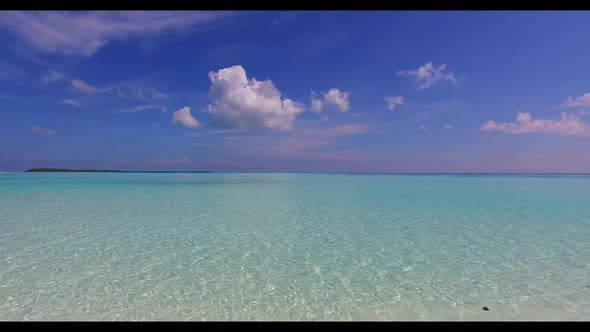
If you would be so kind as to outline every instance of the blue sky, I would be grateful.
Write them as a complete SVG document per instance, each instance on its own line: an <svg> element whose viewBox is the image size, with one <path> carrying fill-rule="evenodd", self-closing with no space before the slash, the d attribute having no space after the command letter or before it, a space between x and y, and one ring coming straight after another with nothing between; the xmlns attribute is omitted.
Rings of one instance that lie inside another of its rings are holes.
<svg viewBox="0 0 590 332"><path fill-rule="evenodd" d="M353 12L219 12L0 12L0 171L19 171L33 167L110 168L133 170L191 170L287 172L590 172L590 43L586 42L590 21L589 12Z"/></svg>

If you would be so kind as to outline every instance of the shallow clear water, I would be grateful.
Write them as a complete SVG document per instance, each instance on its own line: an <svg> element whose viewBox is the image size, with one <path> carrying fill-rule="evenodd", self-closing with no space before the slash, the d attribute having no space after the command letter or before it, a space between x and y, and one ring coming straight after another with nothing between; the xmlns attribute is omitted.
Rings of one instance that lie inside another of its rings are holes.
<svg viewBox="0 0 590 332"><path fill-rule="evenodd" d="M4 173L0 175L0 320L527 320L590 320L590 176L356 175L302 174L46 174Z"/></svg>

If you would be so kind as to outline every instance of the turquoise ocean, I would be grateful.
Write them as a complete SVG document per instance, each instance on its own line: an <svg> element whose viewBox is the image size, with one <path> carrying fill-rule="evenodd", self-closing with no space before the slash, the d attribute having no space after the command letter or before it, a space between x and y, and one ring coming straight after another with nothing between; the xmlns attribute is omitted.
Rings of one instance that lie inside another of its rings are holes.
<svg viewBox="0 0 590 332"><path fill-rule="evenodd" d="M590 175L327 174L187 173L81 173L59 174L37 173L0 173L0 320L590 320Z"/></svg>

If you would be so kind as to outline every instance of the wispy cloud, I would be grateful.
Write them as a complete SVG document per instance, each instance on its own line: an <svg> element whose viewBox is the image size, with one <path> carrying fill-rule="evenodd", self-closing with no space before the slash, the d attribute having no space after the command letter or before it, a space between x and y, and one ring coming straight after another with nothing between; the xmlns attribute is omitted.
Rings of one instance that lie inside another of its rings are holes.
<svg viewBox="0 0 590 332"><path fill-rule="evenodd" d="M63 104L72 105L70 106L80 107L81 105L80 101L75 99L65 99L61 101Z"/></svg>
<svg viewBox="0 0 590 332"><path fill-rule="evenodd" d="M571 136L586 136L590 135L590 126L582 121L574 115L569 115L563 111L559 120L533 119L530 113L518 112L515 122L499 124L494 121L486 121L480 128L481 131L499 131L511 134L541 133L550 135Z"/></svg>
<svg viewBox="0 0 590 332"><path fill-rule="evenodd" d="M90 56L112 41L125 39L137 36L151 36L166 31L182 31L193 26L206 24L228 15L228 12L200 12L188 11L184 12L168 11L93 11L89 12L17 11L8 11L0 13L0 26L11 31L17 35L21 41L33 49L42 53L81 56Z"/></svg>
<svg viewBox="0 0 590 332"><path fill-rule="evenodd" d="M253 136L231 136L223 138L226 145L237 151L248 151L248 153L260 154L266 158L289 158L323 160L345 160L349 161L372 160L377 159L362 152L338 149L333 150L341 138L362 135L370 131L366 124L350 124L318 129L301 129L284 134L277 137L265 135Z"/></svg>
<svg viewBox="0 0 590 332"><path fill-rule="evenodd" d="M375 157L354 151L333 150L334 146L340 138L350 136L358 136L366 133L370 130L366 124L354 124L331 127L319 130L300 130L287 137L278 139L272 142L264 151L268 155L320 160L344 160L348 161L357 160L373 160ZM328 150L325 148L333 148Z"/></svg>
<svg viewBox="0 0 590 332"><path fill-rule="evenodd" d="M415 87L418 89L425 89L431 87L435 83L439 81L448 81L456 85L457 80L453 73L449 71L445 71L446 67L446 64L436 67L434 67L432 63L429 62L424 65L420 67L416 70L406 70L398 71L397 75L409 77L413 79L415 83Z"/></svg>
<svg viewBox="0 0 590 332"><path fill-rule="evenodd" d="M566 101L564 104L566 107L575 108L590 108L590 92L582 95L578 97L574 98L570 96Z"/></svg>
<svg viewBox="0 0 590 332"><path fill-rule="evenodd" d="M31 125L31 131L34 133L47 136L56 136L56 131L52 129L48 129L33 125L32 127Z"/></svg>
<svg viewBox="0 0 590 332"><path fill-rule="evenodd" d="M109 94L109 97L115 96L124 99L134 99L142 101L149 101L156 102L156 100L161 100L170 96L170 93L163 92L151 87L140 86L146 83L139 80L133 80L121 82L118 82L98 87L86 81L79 79L70 79L70 85L72 90L78 92L89 95Z"/></svg>
<svg viewBox="0 0 590 332"><path fill-rule="evenodd" d="M53 70L49 70L42 78L42 82L45 83L50 83L54 82L59 81L65 78L65 75L60 72Z"/></svg>
<svg viewBox="0 0 590 332"><path fill-rule="evenodd" d="M170 96L170 93L163 92L158 90L154 88L136 87L129 87L124 85L122 86L113 87L117 92L117 96L123 98L132 98L142 100L159 100L164 99Z"/></svg>
<svg viewBox="0 0 590 332"><path fill-rule="evenodd" d="M342 125L319 130L303 130L302 133L308 135L314 135L322 137L332 137L330 138L345 136L353 136L363 134L368 132L370 130L366 124L349 124L347 125Z"/></svg>
<svg viewBox="0 0 590 332"><path fill-rule="evenodd" d="M387 103L387 109L390 110L390 111L395 109L397 107L395 106L403 105L404 103L404 97L402 96L388 96L390 97L386 97L385 99Z"/></svg>
<svg viewBox="0 0 590 332"><path fill-rule="evenodd" d="M158 105L140 105L133 107L124 109L113 111L115 113L134 113L152 109L158 109L162 107Z"/></svg>
<svg viewBox="0 0 590 332"><path fill-rule="evenodd" d="M453 129L454 127L453 125L447 124L443 127L443 130L447 131Z"/></svg>
<svg viewBox="0 0 590 332"><path fill-rule="evenodd" d="M219 135L236 133L240 133L242 131L238 129L214 129L212 130L203 131L195 132L193 131L184 133L186 136L197 137L199 137L211 135ZM230 137L232 136L227 136Z"/></svg>
<svg viewBox="0 0 590 332"><path fill-rule="evenodd" d="M95 87L81 80L77 79L72 79L70 82L73 89L80 92L87 94L94 94L100 91Z"/></svg>
<svg viewBox="0 0 590 332"><path fill-rule="evenodd" d="M429 131L429 127L425 125L420 125L418 128L418 130L422 131L426 132L424 131Z"/></svg>

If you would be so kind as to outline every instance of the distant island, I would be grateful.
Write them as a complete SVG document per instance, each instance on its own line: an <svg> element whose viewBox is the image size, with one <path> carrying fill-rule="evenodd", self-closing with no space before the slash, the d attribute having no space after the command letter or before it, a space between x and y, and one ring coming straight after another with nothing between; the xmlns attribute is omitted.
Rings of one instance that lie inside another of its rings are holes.
<svg viewBox="0 0 590 332"><path fill-rule="evenodd" d="M111 170L84 169L71 169L49 168L34 168L24 171L27 172L36 172L69 173L77 173L81 172L88 173L214 173L211 171L133 171Z"/></svg>

